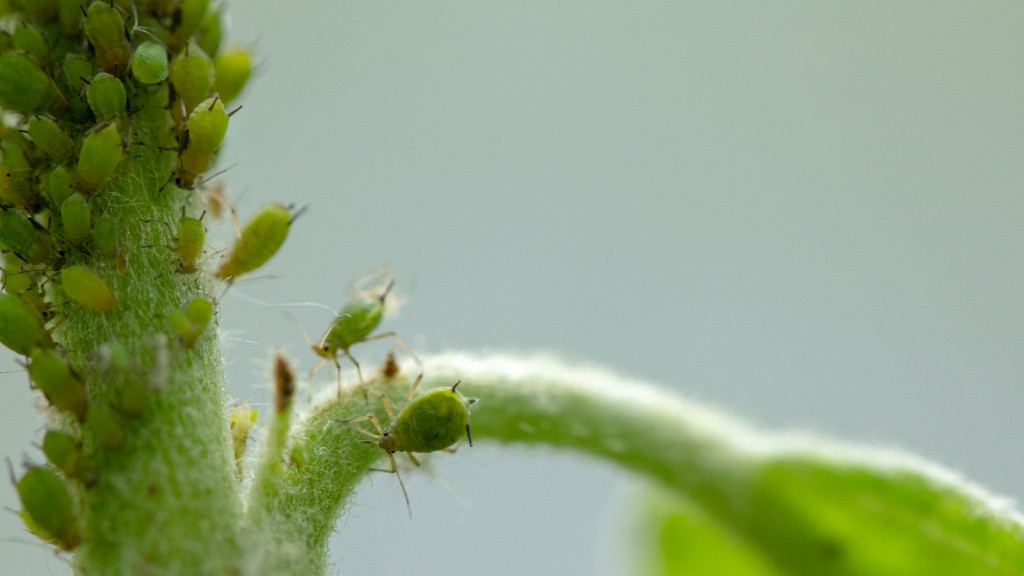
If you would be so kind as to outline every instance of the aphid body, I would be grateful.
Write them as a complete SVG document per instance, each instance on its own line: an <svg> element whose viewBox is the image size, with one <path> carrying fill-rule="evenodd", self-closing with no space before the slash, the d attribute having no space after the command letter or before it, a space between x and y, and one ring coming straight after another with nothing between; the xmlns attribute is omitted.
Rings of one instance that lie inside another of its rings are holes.
<svg viewBox="0 0 1024 576"><path fill-rule="evenodd" d="M408 347L394 332L372 333L379 326L385 311L387 298L394 284L392 279L380 294L376 295L371 291L358 294L349 300L337 314L335 318L318 343L310 343L312 350L323 359L312 368L314 372L326 361L332 361L339 373L339 388L340 386L340 365L338 361L339 352L347 358L355 365L361 384L363 380L360 364L349 351L350 347L358 343L390 337L394 338L401 346L412 354Z"/></svg>
<svg viewBox="0 0 1024 576"><path fill-rule="evenodd" d="M388 428L382 432L378 444L383 449L391 453L398 451L427 453L445 449L459 441L464 433L471 442L471 436L469 420L469 408L476 400L466 398L456 390L458 383L452 387L441 387L428 390L414 399L401 411Z"/></svg>
<svg viewBox="0 0 1024 576"><path fill-rule="evenodd" d="M376 439L376 444L387 453L391 466L391 470L379 469L386 472L396 473L408 507L410 506L408 495L402 482L394 456L394 452L406 452L413 463L419 465L412 452L427 453L447 449L460 440L464 432L471 447L472 439L469 418L469 408L477 399L464 397L457 389L461 381L450 387L441 387L428 390L407 404L395 418L392 414L392 409L386 396L381 395L391 422L385 429L375 415L371 415L338 422L345 423L370 421L378 431L377 435L364 430L362 432ZM422 379L421 373L409 391L412 396Z"/></svg>
<svg viewBox="0 0 1024 576"><path fill-rule="evenodd" d="M239 233L231 252L222 262L216 273L218 279L230 281L235 278L259 268L275 255L286 239L292 222L301 214L302 209L295 213L290 212L287 206L275 203L262 208L246 225Z"/></svg>

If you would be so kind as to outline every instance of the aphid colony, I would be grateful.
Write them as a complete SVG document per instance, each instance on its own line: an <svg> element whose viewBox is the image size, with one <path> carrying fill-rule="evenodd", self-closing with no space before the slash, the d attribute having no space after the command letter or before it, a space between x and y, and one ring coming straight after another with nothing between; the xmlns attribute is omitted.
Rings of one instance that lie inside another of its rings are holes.
<svg viewBox="0 0 1024 576"><path fill-rule="evenodd" d="M230 121L229 107L246 85L252 67L247 49L223 49L220 6L210 0L11 0L0 5L0 249L3 254L3 291L0 295L0 342L24 358L31 383L53 410L42 448L52 467L31 466L17 482L27 526L40 537L70 551L80 540L75 492L99 482L85 447L117 449L125 440L121 422L142 412L149 392L143 387L119 389L114 400L97 401L90 389L90 375L77 371L70 358L103 358L98 364L113 374L130 369L133 359L121 342L96 342L94 350L66 350L53 336L69 310L94 315L98 321L120 314L133 262L126 249L126 238L153 237L152 225L142 217L126 218L125 204L151 203L150 218L168 219L169 238L148 249L174 254L167 266L185 276L199 273L205 239L202 215L192 207L192 198L215 162ZM295 213L276 203L256 213L217 266L216 277L229 282L260 267L271 258L283 242ZM191 298L166 313L165 336L179 354L189 354L207 332L214 313L212 299L196 289ZM148 197L126 199L124 181L145 179ZM160 166L162 173L142 171L138 166Z"/></svg>

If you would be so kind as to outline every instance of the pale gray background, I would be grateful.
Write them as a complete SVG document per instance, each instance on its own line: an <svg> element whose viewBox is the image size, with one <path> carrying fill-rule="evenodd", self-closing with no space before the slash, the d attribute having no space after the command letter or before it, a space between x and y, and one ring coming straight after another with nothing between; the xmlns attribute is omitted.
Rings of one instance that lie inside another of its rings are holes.
<svg viewBox="0 0 1024 576"><path fill-rule="evenodd" d="M411 300L386 326L406 335L424 353L453 347L556 351L670 386L773 428L795 427L874 444L902 446L947 464L1005 495L1021 496L1024 376L1024 79L1024 2L865 2L857 3L491 1L233 2L234 38L257 43L264 66L233 122L224 164L238 162L229 179L243 215L276 198L312 206L267 272L281 277L240 287L237 292L272 302L309 301L338 307L351 278L386 262ZM394 477L381 476L364 485L331 550L340 574L614 574L621 559L615 545L627 475L574 456L498 449L484 444L434 459L440 480L410 473L408 482L415 518L409 522ZM229 349L231 388L239 398L265 403L262 363L270 346L288 345L308 364L314 359L280 309L253 305L232 295L220 322L242 340ZM23 374L0 381L3 453L17 460L39 433ZM14 514L0 514L2 570L60 574L67 570L52 554L27 544ZM324 328L328 314L313 308L289 308L314 333ZM17 508L12 487L0 481L0 504ZM360 352L373 360L389 348L385 343Z"/></svg>

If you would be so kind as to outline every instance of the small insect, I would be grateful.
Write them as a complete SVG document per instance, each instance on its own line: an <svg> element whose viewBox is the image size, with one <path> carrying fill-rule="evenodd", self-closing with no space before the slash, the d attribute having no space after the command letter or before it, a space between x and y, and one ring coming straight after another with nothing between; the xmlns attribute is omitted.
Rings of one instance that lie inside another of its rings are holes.
<svg viewBox="0 0 1024 576"><path fill-rule="evenodd" d="M419 461L413 456L412 452L427 453L448 449L462 438L463 432L472 447L469 407L475 403L476 399L464 397L457 389L461 381L457 381L452 387L439 387L426 391L407 404L395 418L388 397L381 394L390 423L388 427L383 427L378 419L372 414L357 418L337 421L346 424L370 421L377 430L377 434L361 429L362 433L374 438L377 445L387 453L392 469L373 469L396 474L411 516L411 506L394 457L394 452L406 452L412 462L419 467ZM413 396L423 377L420 373L411 389L409 396Z"/></svg>
<svg viewBox="0 0 1024 576"><path fill-rule="evenodd" d="M104 126L98 126L83 139L82 145L77 166L79 187L86 191L91 191L103 185L110 177L123 156L123 146L117 123L113 122Z"/></svg>
<svg viewBox="0 0 1024 576"><path fill-rule="evenodd" d="M87 485L95 482L95 475L93 465L83 450L82 441L64 432L53 429L48 429L44 437L42 447L43 452L51 463L64 473L67 478L80 480Z"/></svg>
<svg viewBox="0 0 1024 576"><path fill-rule="evenodd" d="M232 215L236 228L236 241L229 255L224 259L216 272L216 278L230 282L236 278L259 268L275 255L283 244L289 232L291 224L305 211L305 207L293 212L290 208L274 202L262 208L246 225L244 229L240 229L233 210Z"/></svg>
<svg viewBox="0 0 1024 576"><path fill-rule="evenodd" d="M11 38L12 43L14 48L25 52L32 55L40 62L46 62L49 52L49 47L45 38L39 30L33 26L27 24L26 20L22 20L20 26L16 26Z"/></svg>
<svg viewBox="0 0 1024 576"><path fill-rule="evenodd" d="M56 121L51 118L43 116L35 116L29 121L28 134L39 148L59 162L65 162L74 152L74 142L64 131Z"/></svg>
<svg viewBox="0 0 1024 576"><path fill-rule="evenodd" d="M23 509L21 514L27 528L42 539L52 542L65 550L71 550L81 542L78 514L75 510L73 500L65 482L53 470L43 467L33 466L15 483Z"/></svg>
<svg viewBox="0 0 1024 576"><path fill-rule="evenodd" d="M60 211L66 240L73 244L79 245L91 236L92 228L92 212L88 201L80 193L75 192L62 203Z"/></svg>
<svg viewBox="0 0 1024 576"><path fill-rule="evenodd" d="M175 172L170 177L180 189L194 189L198 179L209 170L216 160L216 156L228 128L231 113L226 112L222 101L216 96L200 102L188 116L185 122L185 130L180 134Z"/></svg>
<svg viewBox="0 0 1024 576"><path fill-rule="evenodd" d="M55 349L45 349L37 348L31 352L31 361L28 366L29 375L34 383L43 393L54 407L63 412L69 413L81 421L85 420L89 405L85 384L65 359Z"/></svg>
<svg viewBox="0 0 1024 576"><path fill-rule="evenodd" d="M210 94L214 81L214 65L212 59L197 45L190 42L186 45L184 50L174 58L170 68L170 80L177 94L183 103L185 113L189 114Z"/></svg>
<svg viewBox="0 0 1024 576"><path fill-rule="evenodd" d="M0 293L0 342L19 355L26 356L31 355L34 348L52 348L54 343L42 320L38 316L35 310L17 296L5 293Z"/></svg>
<svg viewBox="0 0 1024 576"><path fill-rule="evenodd" d="M360 364L349 350L354 344L386 338L394 338L397 343L419 363L419 359L395 332L372 333L379 325L384 315L387 299L395 283L392 278L383 290L376 295L374 289L358 293L343 306L318 343L310 343L311 349L322 359L313 366L311 372L315 373L323 364L329 361L333 363L338 372L339 394L341 385L340 366L337 355L342 354L351 361L356 368L360 384L365 387Z"/></svg>
<svg viewBox="0 0 1024 576"><path fill-rule="evenodd" d="M73 192L73 186L71 174L64 166L57 166L46 175L46 190L51 202L51 206L55 209L59 210L63 203Z"/></svg>
<svg viewBox="0 0 1024 576"><path fill-rule="evenodd" d="M93 49L95 56L96 63L107 72L115 74L126 69L131 55L131 50L125 34L125 21L119 10L111 3L95 1L88 8L85 21L85 33Z"/></svg>
<svg viewBox="0 0 1024 576"><path fill-rule="evenodd" d="M111 311L116 305L116 300L105 281L84 265L73 265L62 268L60 274L62 286L65 294L70 298L90 310L103 311Z"/></svg>
<svg viewBox="0 0 1024 576"><path fill-rule="evenodd" d="M189 274L195 273L198 269L197 263L202 253L206 231L202 221L206 213L204 212L197 218L186 216L184 206L175 232L167 222L161 222L167 229L170 234L174 244L173 248L178 256L178 273Z"/></svg>
<svg viewBox="0 0 1024 576"><path fill-rule="evenodd" d="M121 448L125 441L125 434L121 424L121 418L111 407L104 404L94 403L89 406L85 421L85 427L91 432L94 439L105 447L114 450Z"/></svg>
<svg viewBox="0 0 1024 576"><path fill-rule="evenodd" d="M104 122L114 119L126 111L127 95L124 85L117 77L105 72L100 72L93 77L86 90L87 101L97 121Z"/></svg>
<svg viewBox="0 0 1024 576"><path fill-rule="evenodd" d="M94 71L94 67L91 60L79 54L73 53L68 53L65 57L62 68L65 80L69 88L75 92L79 92L85 88L86 84L85 79L93 77Z"/></svg>
<svg viewBox="0 0 1024 576"><path fill-rule="evenodd" d="M135 79L144 84L155 84L161 82L167 78L169 74L168 54L164 46L157 42L151 41L144 41L137 46L131 60L131 70Z"/></svg>
<svg viewBox="0 0 1024 576"><path fill-rule="evenodd" d="M25 216L21 211L14 209L4 209L0 214L0 238L13 253L26 262L33 264L54 264L60 259L60 255L48 230L38 223L35 219Z"/></svg>
<svg viewBox="0 0 1024 576"><path fill-rule="evenodd" d="M123 273L125 266L125 255L122 249L119 225L116 219L107 213L97 218L93 226L92 235L94 253L110 261L114 262L118 271Z"/></svg>
<svg viewBox="0 0 1024 576"><path fill-rule="evenodd" d="M184 348L192 348L205 331L213 315L213 304L206 298L198 297L189 302L183 311L174 311L169 315L168 320L172 329L177 335Z"/></svg>
<svg viewBox="0 0 1024 576"><path fill-rule="evenodd" d="M248 81L252 70L251 57L249 51L244 48L235 48L222 51L216 55L214 60L215 72L215 80L213 89L226 102L231 102L241 93Z"/></svg>
<svg viewBox="0 0 1024 576"><path fill-rule="evenodd" d="M26 54L14 51L7 51L0 55L0 104L6 110L19 112L28 115L46 111L57 111L66 106L66 102L48 75Z"/></svg>

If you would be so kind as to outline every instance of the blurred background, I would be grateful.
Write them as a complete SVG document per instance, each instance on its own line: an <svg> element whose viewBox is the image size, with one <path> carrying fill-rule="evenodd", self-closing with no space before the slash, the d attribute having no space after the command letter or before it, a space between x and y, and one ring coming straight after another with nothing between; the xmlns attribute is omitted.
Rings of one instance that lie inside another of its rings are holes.
<svg viewBox="0 0 1024 576"><path fill-rule="evenodd" d="M221 309L232 394L265 406L268 350L284 346L309 367L315 359L284 310L319 336L331 313L315 307L273 307L254 303L314 302L337 309L346 298L348 283L378 265L389 264L408 303L382 326L400 332L420 354L451 349L549 351L653 381L772 429L801 429L872 445L899 446L940 462L1011 498L1024 494L1024 465L1018 453L1024 425L1024 45L1024 4L1014 1L820 4L806 2L544 1L331 2L231 2L232 39L253 46L262 65L234 117L221 164L242 219L273 199L309 205L280 254L264 270L276 277L234 288ZM475 448L431 458L433 472L406 475L414 516L411 522L393 476L371 476L361 487L331 546L337 574L628 574L625 526L633 478L605 464L555 452L500 448L481 441ZM70 568L23 533L13 486L0 481L0 556L12 574L67 574ZM18 462L42 436L24 374L0 374L0 453ZM372 366L393 346L385 341L355 349ZM226 245L232 232L223 226L212 233Z"/></svg>

